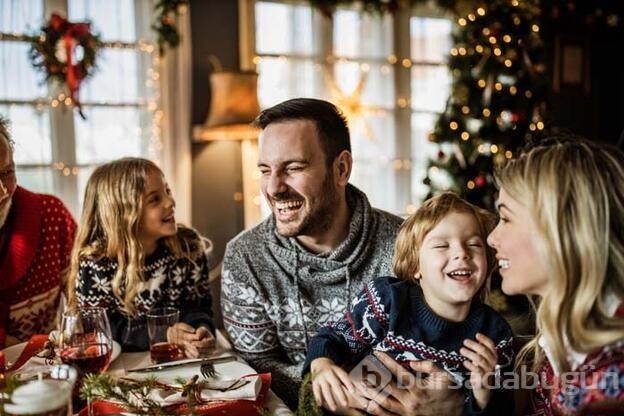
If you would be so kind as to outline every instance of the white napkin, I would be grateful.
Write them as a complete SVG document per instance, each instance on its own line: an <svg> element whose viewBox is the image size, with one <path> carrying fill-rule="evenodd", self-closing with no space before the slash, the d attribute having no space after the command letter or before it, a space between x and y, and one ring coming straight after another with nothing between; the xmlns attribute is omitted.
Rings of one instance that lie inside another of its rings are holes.
<svg viewBox="0 0 624 416"><path fill-rule="evenodd" d="M27 377L31 374L33 370L41 370L41 366L47 366L49 361L47 359L38 357L37 355L33 356L20 367L17 369L13 370L15 374L19 374L23 377ZM57 355L57 357L51 361L56 364L60 364L61 362Z"/></svg>
<svg viewBox="0 0 624 416"><path fill-rule="evenodd" d="M206 389L202 390L201 395L201 399L205 401L230 400L256 400L261 389L262 385L262 379L257 375L251 375L242 377L251 381L236 389L225 391ZM162 406L166 406L186 402L188 398L182 397L182 392L176 391L171 391L158 389L151 392L149 398L153 400ZM219 378L207 380L211 386L220 387L230 385L237 379Z"/></svg>

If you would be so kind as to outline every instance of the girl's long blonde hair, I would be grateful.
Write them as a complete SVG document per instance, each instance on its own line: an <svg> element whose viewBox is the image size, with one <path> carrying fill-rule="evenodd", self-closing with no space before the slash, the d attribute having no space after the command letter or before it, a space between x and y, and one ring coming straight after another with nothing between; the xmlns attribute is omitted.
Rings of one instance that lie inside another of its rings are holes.
<svg viewBox="0 0 624 416"><path fill-rule="evenodd" d="M543 354L536 341L542 334L553 352L555 363L563 372L570 371L566 353L569 348L579 352L589 352L624 338L624 319L611 316L607 311L606 299L608 294L624 300L624 154L616 148L576 138L554 138L539 144L508 163L495 174L497 182L513 198L528 209L536 224L543 248L540 253L550 279L549 292L541 299L537 300L537 336L525 346L519 355L518 365L532 363L535 371L543 361Z"/></svg>
<svg viewBox="0 0 624 416"><path fill-rule="evenodd" d="M478 224L481 237L486 250L487 265L486 282L479 291L478 296L481 300L485 301L489 293L489 278L495 266L495 251L487 245L486 240L488 234L494 228L496 216L492 213L469 203L461 198L457 194L450 192L444 192L425 201L419 209L411 216L405 220L401 226L395 242L395 251L393 259L393 270L396 276L403 280L413 281L420 268L419 259L419 252L426 235L445 217L452 213L464 213L473 215Z"/></svg>
<svg viewBox="0 0 624 416"><path fill-rule="evenodd" d="M81 257L97 260L107 258L117 262L118 267L112 282L113 293L123 306L124 312L131 316L136 314L134 299L138 292L139 283L144 280L142 268L144 263L143 248L137 237L143 208L143 194L146 188L148 171L156 171L162 175L160 168L150 160L139 158L123 158L102 165L95 169L87 183L81 217L73 248L67 290L69 305L77 305L75 291ZM163 242L174 256L191 258L202 248L200 239L189 239L189 230L181 227L175 236L163 238Z"/></svg>

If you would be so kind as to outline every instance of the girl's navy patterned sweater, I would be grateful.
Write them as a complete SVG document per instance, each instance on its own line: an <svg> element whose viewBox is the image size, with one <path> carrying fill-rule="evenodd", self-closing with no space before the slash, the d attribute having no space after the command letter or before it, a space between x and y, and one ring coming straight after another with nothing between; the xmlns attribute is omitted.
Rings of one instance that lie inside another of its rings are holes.
<svg viewBox="0 0 624 416"><path fill-rule="evenodd" d="M430 360L450 373L455 381L454 387L463 386L466 396L464 414L510 414L514 410L512 393L500 388L494 391L486 409L479 409L469 388L469 372L462 364L465 359L459 352L465 339L474 339L477 331L492 339L496 346L501 373L511 371L513 364L512 331L506 321L490 307L478 301L473 301L467 318L461 322L451 322L436 315L427 305L420 287L415 283L383 276L371 282L351 304L346 316L337 322L330 322L312 339L302 373L308 373L312 360L322 357L330 358L338 365L353 366L374 350L385 352L408 369L410 360Z"/></svg>
<svg viewBox="0 0 624 416"><path fill-rule="evenodd" d="M179 322L184 322L194 327L205 326L214 333L214 325L212 321L212 298L210 288L208 263L205 255L199 244L200 236L193 230L181 227L177 230L193 249L192 259L175 257L161 242L155 252L146 257L143 268L144 281L140 283L135 302L137 313L133 318L122 312L122 303L113 295L111 283L118 268L118 261L106 258L96 259L84 257L80 259L79 275L76 281L76 295L79 306L100 306L107 309L113 337L122 347L125 352L149 350L149 341L146 320L147 311L154 307L174 306L180 310Z"/></svg>

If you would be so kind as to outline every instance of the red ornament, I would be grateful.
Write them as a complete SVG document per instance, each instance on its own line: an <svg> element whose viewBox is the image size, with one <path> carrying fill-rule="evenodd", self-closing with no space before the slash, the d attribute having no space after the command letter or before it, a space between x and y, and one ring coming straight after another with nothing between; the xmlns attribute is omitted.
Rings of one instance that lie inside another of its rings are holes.
<svg viewBox="0 0 624 416"><path fill-rule="evenodd" d="M440 150L437 155L438 159L442 159L446 156L444 152Z"/></svg>
<svg viewBox="0 0 624 416"><path fill-rule="evenodd" d="M476 186L480 188L481 187L485 186L486 182L486 178L482 175L478 175L480 176L475 177L474 181Z"/></svg>

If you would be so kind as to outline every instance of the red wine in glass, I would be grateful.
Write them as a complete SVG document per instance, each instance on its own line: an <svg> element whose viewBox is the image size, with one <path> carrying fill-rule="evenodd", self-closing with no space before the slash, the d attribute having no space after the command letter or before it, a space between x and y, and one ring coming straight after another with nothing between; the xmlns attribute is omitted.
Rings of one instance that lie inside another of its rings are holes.
<svg viewBox="0 0 624 416"><path fill-rule="evenodd" d="M106 371L110 362L112 350L108 344L90 344L71 347L67 347L61 351L61 359L64 363L69 364L77 368L81 374L92 373L100 373Z"/></svg>
<svg viewBox="0 0 624 416"><path fill-rule="evenodd" d="M150 346L150 353L152 362L156 364L175 360L183 358L184 356L183 352L178 345L174 343L163 342L159 342Z"/></svg>

